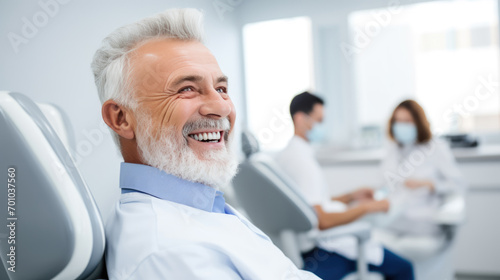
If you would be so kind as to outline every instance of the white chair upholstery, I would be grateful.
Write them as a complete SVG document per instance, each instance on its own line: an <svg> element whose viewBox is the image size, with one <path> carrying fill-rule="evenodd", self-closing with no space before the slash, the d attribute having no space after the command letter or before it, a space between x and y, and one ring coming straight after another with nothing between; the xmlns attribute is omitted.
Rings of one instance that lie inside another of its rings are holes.
<svg viewBox="0 0 500 280"><path fill-rule="evenodd" d="M68 117L62 109L53 104L41 103L36 103L48 121L49 122L64 145L68 152L75 149L75 142L73 130Z"/></svg>
<svg viewBox="0 0 500 280"><path fill-rule="evenodd" d="M16 224L15 232L4 226L0 228L0 252L4 268L8 269L7 256L11 249L7 239L15 233L15 272L1 270L0 278L7 276L11 279L95 279L100 277L105 243L104 231L100 214L89 190L73 162L66 148L70 144L71 134L65 127L66 120L59 118L63 116L55 106L39 106L26 96L18 93L0 92L0 180L6 183L8 179L8 169L14 170L15 203L9 202L13 209L12 215L2 217L5 222L10 217ZM0 201L0 209L7 209L8 203L6 196L2 195ZM47 113L52 122L47 119Z"/></svg>

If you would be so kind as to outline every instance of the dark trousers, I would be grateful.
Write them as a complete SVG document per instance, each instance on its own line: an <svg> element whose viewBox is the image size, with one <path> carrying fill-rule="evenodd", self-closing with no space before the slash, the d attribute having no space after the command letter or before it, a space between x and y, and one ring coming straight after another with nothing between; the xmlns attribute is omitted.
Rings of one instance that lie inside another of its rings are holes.
<svg viewBox="0 0 500 280"><path fill-rule="evenodd" d="M319 248L316 248L302 255L304 262L304 269L313 273L324 280L340 280L348 274L356 271L356 261L348 259L336 253L327 251ZM369 264L368 269L371 271L381 273L388 280L414 280L413 266L409 261L384 248L384 256L383 263L379 266Z"/></svg>

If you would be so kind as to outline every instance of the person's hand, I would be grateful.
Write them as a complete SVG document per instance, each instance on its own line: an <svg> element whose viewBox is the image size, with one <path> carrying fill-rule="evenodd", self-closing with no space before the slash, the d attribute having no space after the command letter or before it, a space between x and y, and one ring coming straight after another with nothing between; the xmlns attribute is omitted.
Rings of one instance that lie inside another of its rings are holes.
<svg viewBox="0 0 500 280"><path fill-rule="evenodd" d="M364 187L352 192L352 199L355 201L361 202L362 203L368 201L372 201L374 196L374 191L372 188L366 187Z"/></svg>
<svg viewBox="0 0 500 280"><path fill-rule="evenodd" d="M389 212L388 211L390 207L390 204L388 200L381 200L375 201L368 202L364 204L363 205L364 208L365 206L368 213L385 212Z"/></svg>
<svg viewBox="0 0 500 280"><path fill-rule="evenodd" d="M415 189L423 187L427 187L428 188L432 191L434 190L434 186L432 181L428 180L421 180L413 179L409 179L404 182L404 183L407 188L411 189Z"/></svg>

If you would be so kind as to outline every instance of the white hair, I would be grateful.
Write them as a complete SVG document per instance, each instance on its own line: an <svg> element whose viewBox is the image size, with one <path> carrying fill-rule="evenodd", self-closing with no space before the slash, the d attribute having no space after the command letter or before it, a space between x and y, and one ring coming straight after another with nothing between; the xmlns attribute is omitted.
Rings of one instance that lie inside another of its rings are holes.
<svg viewBox="0 0 500 280"><path fill-rule="evenodd" d="M203 42L202 13L196 9L188 8L186 9L170 9L152 16L143 19L131 24L118 28L106 37L103 41L101 46L95 53L91 66L94 76L101 104L111 99L123 106L130 108L135 109L136 104L133 98L133 90L130 77L131 69L128 54L143 44L153 39L170 38ZM111 131L116 144L120 149L119 137L112 129Z"/></svg>

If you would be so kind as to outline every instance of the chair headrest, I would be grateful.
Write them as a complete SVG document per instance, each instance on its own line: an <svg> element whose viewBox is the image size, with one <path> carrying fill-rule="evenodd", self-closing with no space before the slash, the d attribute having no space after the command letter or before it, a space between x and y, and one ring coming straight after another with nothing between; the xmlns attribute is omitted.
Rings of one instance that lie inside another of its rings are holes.
<svg viewBox="0 0 500 280"><path fill-rule="evenodd" d="M241 138L242 144L242 150L245 155L246 158L248 158L253 154L259 152L259 143L255 136L249 132L247 131L243 131L242 134L242 140Z"/></svg>
<svg viewBox="0 0 500 280"><path fill-rule="evenodd" d="M90 192L77 167L56 131L37 104L23 94L0 91L0 130L3 134L0 138L0 169L8 171L0 173L0 181L4 182L11 178L9 188L16 191L9 191L11 200L0 199L0 209L5 209L9 206L13 209L9 215L23 217L12 221L12 227L0 227L0 253L4 256L11 253L11 248L5 239L14 232L16 239L23 241L16 243L11 263L3 266L11 279L84 279L93 272L103 257L105 245L104 229L99 210ZM16 263L15 256L22 256L22 265L26 268L13 271ZM16 207L15 197L22 198L22 207ZM5 275L0 274L0 278L4 279Z"/></svg>
<svg viewBox="0 0 500 280"><path fill-rule="evenodd" d="M236 199L244 209L254 224L268 234L278 234L285 230L291 230L297 232L306 232L317 227L318 219L313 209L304 199L297 190L294 182L285 175L275 163L273 159L263 153L259 153L240 164L238 173L233 180L233 187Z"/></svg>

